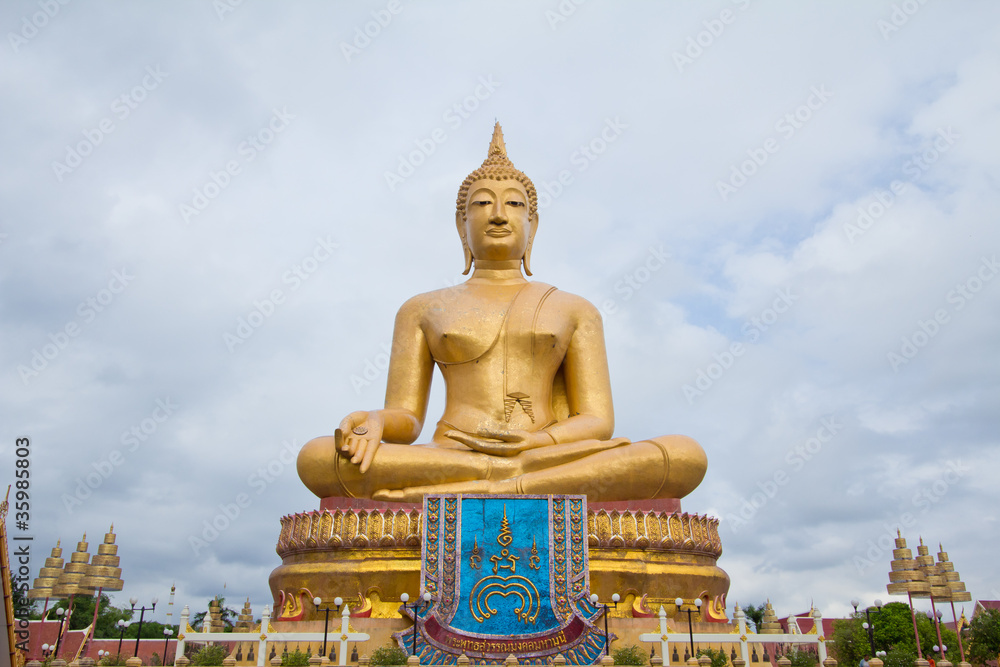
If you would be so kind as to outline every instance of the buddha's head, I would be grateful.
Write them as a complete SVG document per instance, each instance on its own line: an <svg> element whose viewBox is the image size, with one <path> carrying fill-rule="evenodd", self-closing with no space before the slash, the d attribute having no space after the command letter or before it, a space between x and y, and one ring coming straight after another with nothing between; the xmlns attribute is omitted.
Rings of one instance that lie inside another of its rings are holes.
<svg viewBox="0 0 1000 667"><path fill-rule="evenodd" d="M501 129L498 122L495 127L487 158L479 168L467 176L457 194L456 223L465 254L465 274L469 273L474 259L522 259L526 274L531 276L530 261L531 247L538 222L536 189L529 178L514 167L507 157ZM500 230L485 234L496 241L478 242L480 235L470 236L470 225L484 226L503 217L510 218L503 228L509 228L510 234ZM503 256L512 252L513 257Z"/></svg>

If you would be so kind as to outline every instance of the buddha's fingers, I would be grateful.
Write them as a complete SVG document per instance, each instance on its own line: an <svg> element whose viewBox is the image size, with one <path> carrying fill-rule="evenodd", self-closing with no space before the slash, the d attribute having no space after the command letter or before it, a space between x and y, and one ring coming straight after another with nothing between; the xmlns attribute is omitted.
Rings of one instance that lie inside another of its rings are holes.
<svg viewBox="0 0 1000 667"><path fill-rule="evenodd" d="M495 456L513 456L519 453L523 449L506 442L498 442L486 440L455 430L445 432L446 436L469 447L472 450L482 453Z"/></svg>
<svg viewBox="0 0 1000 667"><path fill-rule="evenodd" d="M359 471L361 474L365 474L368 470L377 451L381 443L378 439L372 439L368 444L361 459Z"/></svg>

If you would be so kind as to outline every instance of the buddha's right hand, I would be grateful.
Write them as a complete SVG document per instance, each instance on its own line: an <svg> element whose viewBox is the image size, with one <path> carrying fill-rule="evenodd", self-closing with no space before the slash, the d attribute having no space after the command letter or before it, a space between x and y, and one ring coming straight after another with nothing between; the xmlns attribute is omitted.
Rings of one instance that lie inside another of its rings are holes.
<svg viewBox="0 0 1000 667"><path fill-rule="evenodd" d="M335 440L338 451L345 456L349 456L352 464L359 464L359 473L366 473L381 442L384 425L384 421L380 410L354 412L344 418L339 427L335 432Z"/></svg>

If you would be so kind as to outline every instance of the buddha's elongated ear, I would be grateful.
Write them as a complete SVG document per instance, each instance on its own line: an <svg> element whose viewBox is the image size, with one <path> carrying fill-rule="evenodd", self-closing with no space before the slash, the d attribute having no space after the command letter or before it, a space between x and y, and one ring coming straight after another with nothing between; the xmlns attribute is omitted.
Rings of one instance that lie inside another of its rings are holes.
<svg viewBox="0 0 1000 667"><path fill-rule="evenodd" d="M473 258L470 247L467 241L465 233L465 222L463 218L463 214L459 211L456 211L456 225L462 244L464 253L465 267L462 275L468 275L471 269Z"/></svg>
<svg viewBox="0 0 1000 667"><path fill-rule="evenodd" d="M538 225L538 217L536 212L529 220L530 230L528 242L523 259L522 257L525 273L529 276L533 275L530 269L530 259L533 241Z"/></svg>

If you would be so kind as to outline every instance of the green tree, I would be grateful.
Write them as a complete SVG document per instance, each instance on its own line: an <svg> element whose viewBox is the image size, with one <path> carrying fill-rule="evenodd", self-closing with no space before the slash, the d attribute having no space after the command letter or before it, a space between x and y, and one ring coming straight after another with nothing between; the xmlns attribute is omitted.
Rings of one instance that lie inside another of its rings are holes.
<svg viewBox="0 0 1000 667"><path fill-rule="evenodd" d="M393 644L387 644L376 649L373 653L370 660L370 664L374 667L405 665L408 657L405 651Z"/></svg>
<svg viewBox="0 0 1000 667"><path fill-rule="evenodd" d="M725 667L728 663L728 658L725 652L721 649L703 648L699 648L696 653L696 658L706 654L711 660L711 667Z"/></svg>
<svg viewBox="0 0 1000 667"><path fill-rule="evenodd" d="M618 649L612 651L612 656L615 665L625 665L639 667L646 665L646 654L640 647L636 645L631 646Z"/></svg>
<svg viewBox="0 0 1000 667"><path fill-rule="evenodd" d="M98 612L95 636L99 638L115 638L119 636L119 630L116 625L118 619L129 620L133 617L132 609L122 609L114 606L107 594L102 593ZM76 595L72 599L72 612L69 623L69 629L74 630L82 629L90 625L93 620L96 596ZM59 617L56 612L57 609L69 609L68 600L61 600L47 610L46 619L57 621Z"/></svg>
<svg viewBox="0 0 1000 667"><path fill-rule="evenodd" d="M176 625L169 626L154 621L144 620L142 627L142 633L141 638L150 639L162 639L164 636L163 630L169 628L173 631L172 637L176 637L180 627ZM134 639L138 638L139 626L139 622L133 622L125 632L125 639Z"/></svg>
<svg viewBox="0 0 1000 667"><path fill-rule="evenodd" d="M749 605L743 609L747 619L753 621L755 629L759 629L760 624L762 621L766 606L765 602L758 605Z"/></svg>
<svg viewBox="0 0 1000 667"><path fill-rule="evenodd" d="M1000 610L988 609L976 616L972 621L969 627L968 634L967 654L970 661L976 665L984 665L989 661L996 661L1000 655Z"/></svg>
<svg viewBox="0 0 1000 667"><path fill-rule="evenodd" d="M893 659L903 661L905 656L911 666L917 655L910 608L906 603L893 602L885 605L879 612L871 610L872 640L876 652L883 651L893 654ZM833 653L840 664L850 667L858 664L863 657L871 657L872 653L868 631L861 625L869 620L864 611L854 614L852 618L834 622ZM917 623L922 652L926 659L932 652L933 646L938 644L937 632L933 623L925 614L917 612ZM941 639L948 649L946 656L955 664L960 660L956 634L942 626Z"/></svg>

